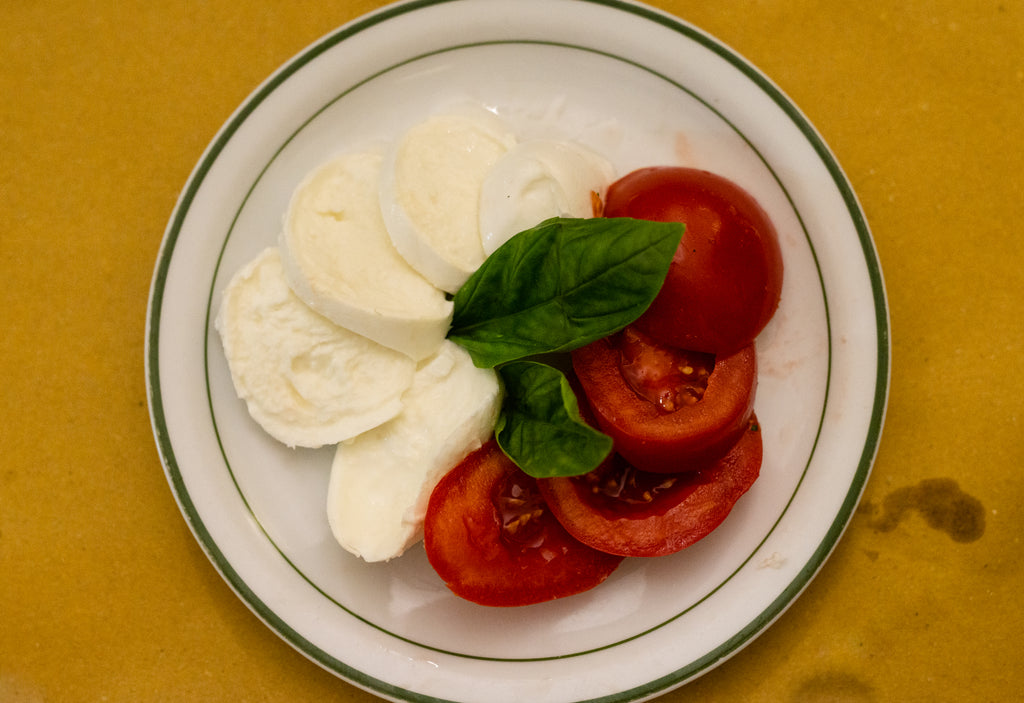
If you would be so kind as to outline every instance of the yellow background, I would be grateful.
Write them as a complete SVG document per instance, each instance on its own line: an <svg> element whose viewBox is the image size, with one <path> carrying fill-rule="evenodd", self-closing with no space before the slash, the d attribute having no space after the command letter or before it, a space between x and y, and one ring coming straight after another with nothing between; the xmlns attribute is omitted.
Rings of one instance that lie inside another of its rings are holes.
<svg viewBox="0 0 1024 703"><path fill-rule="evenodd" d="M186 528L164 477L150 432L143 365L146 300L157 249L175 200L205 146L237 105L273 70L319 36L383 3L360 1L7 0L0 5L0 633L0 701L376 701L308 662L258 621L224 584ZM865 501L831 559L790 611L747 649L694 683L664 696L663 701L1004 701L1024 697L1022 586L1024 349L1024 137L1024 4L1018 0L921 0L845 3L820 0L656 0L657 5L709 31L760 67L802 108L838 156L863 204L879 250L891 306L893 367L887 423Z"/></svg>

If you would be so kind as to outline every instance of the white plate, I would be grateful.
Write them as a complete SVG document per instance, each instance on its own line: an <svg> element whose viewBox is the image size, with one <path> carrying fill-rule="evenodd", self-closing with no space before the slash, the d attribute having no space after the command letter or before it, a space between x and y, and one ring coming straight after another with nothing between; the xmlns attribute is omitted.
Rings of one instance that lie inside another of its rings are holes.
<svg viewBox="0 0 1024 703"><path fill-rule="evenodd" d="M147 373L153 428L169 481L186 519L216 568L256 615L312 661L381 697L405 701L635 701L653 697L696 677L738 651L777 618L810 581L840 538L868 478L883 422L889 375L888 319L882 276L864 216L838 164L808 120L764 75L715 39L669 15L617 0L440 0L393 5L344 26L301 53L261 85L227 122L195 167L169 224L153 277L147 333ZM276 238L287 200L301 177L332 154L395 135L433 110L464 99L485 103L505 115L520 132L577 138L610 157L622 175L638 166L679 163L707 168L739 181L761 201L781 232L786 274L781 308L759 342L761 370L757 406L766 448L762 476L718 531L681 554L653 560L627 560L607 582L586 594L546 604L515 609L487 609L453 598L434 574L419 547L392 563L367 565L347 555L332 541L323 508L331 451L288 450L262 434L236 399L212 321L221 290L235 270Z"/></svg>

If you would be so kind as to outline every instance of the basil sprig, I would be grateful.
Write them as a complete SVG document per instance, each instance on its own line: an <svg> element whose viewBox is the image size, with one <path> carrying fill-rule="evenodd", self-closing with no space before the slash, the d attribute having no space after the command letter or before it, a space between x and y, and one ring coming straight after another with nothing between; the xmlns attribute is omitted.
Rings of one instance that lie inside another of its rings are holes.
<svg viewBox="0 0 1024 703"><path fill-rule="evenodd" d="M539 361L522 361L535 355L570 351L623 329L645 311L660 290L685 228L680 223L661 223L623 218L568 219L555 217L516 235L491 255L454 296L453 325L447 337L467 350L478 368L496 367L504 385L505 397L495 432L499 447L525 472L537 478L579 475L596 468L612 450L612 440L582 421L574 392L563 372Z"/></svg>
<svg viewBox="0 0 1024 703"><path fill-rule="evenodd" d="M505 390L505 401L494 432L497 444L525 473L537 478L577 475L589 471L599 465L612 450L612 439L587 424L581 417L576 398L565 375L550 365L532 361L512 361L498 367Z"/></svg>
<svg viewBox="0 0 1024 703"><path fill-rule="evenodd" d="M501 363L541 353L569 351L620 330L645 311L659 291L684 231L680 223L660 223L623 218L568 219L553 218L515 236L490 255L454 296L454 314L448 338L466 348L477 367L493 367Z"/></svg>

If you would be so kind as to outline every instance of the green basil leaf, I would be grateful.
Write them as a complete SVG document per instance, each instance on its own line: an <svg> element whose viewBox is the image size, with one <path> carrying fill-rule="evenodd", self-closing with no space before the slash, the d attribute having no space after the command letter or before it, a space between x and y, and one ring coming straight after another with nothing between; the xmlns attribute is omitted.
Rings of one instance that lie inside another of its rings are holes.
<svg viewBox="0 0 1024 703"><path fill-rule="evenodd" d="M650 222L626 218L601 218L585 219L553 218L516 235L491 255L454 296L454 316L449 338L467 350L478 367L487 367L541 353L569 351L620 330L644 313L660 289L683 233L683 224Z"/></svg>
<svg viewBox="0 0 1024 703"><path fill-rule="evenodd" d="M585 474L595 468L611 453L613 443L611 438L586 424L581 417L576 397L565 375L553 366L533 361L514 361L497 367L505 389L504 404L495 429L497 443L504 453L526 473L536 478Z"/></svg>

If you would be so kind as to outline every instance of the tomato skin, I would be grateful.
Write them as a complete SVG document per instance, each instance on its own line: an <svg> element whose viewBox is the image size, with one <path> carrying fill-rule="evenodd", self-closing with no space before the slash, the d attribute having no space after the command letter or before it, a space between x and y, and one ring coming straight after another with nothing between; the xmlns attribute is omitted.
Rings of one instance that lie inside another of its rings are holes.
<svg viewBox="0 0 1024 703"><path fill-rule="evenodd" d="M749 345L730 355L717 356L702 399L669 413L636 393L623 376L614 336L594 342L572 352L573 367L598 427L613 439L615 450L637 468L651 472L674 473L698 469L716 461L730 449L744 432L753 413L757 381L757 366L755 345Z"/></svg>
<svg viewBox="0 0 1024 703"><path fill-rule="evenodd" d="M687 227L661 290L647 311L634 323L638 328L665 343L686 349L717 354L731 353L751 343L775 313L780 300L784 270L777 232L769 217L753 197L732 181L700 169L680 167L649 167L628 174L609 186L603 215L667 222L683 222Z"/></svg>
<svg viewBox="0 0 1024 703"><path fill-rule="evenodd" d="M478 604L490 606L518 606L534 604L583 592L601 583L617 568L622 558L595 550L579 542L564 529L544 503L535 479L522 472L491 440L449 472L435 488L429 501L424 529L424 542L428 559L434 569L456 595ZM508 511L509 486L518 487L515 500L522 499L526 505L520 516L523 526L513 533L502 525L515 521Z"/></svg>
<svg viewBox="0 0 1024 703"><path fill-rule="evenodd" d="M763 454L760 427L754 417L730 452L708 469L680 474L647 474L640 479L652 485L664 485L667 479L673 479L672 486L656 492L652 500L631 503L607 496L594 490L595 481L603 481L601 469L596 470L597 478L581 477L541 479L538 483L547 504L569 532L582 542L602 551L623 556L638 557L662 556L680 551L708 535L724 521L738 500L753 484L759 476ZM617 477L623 469L622 465L614 468Z"/></svg>

